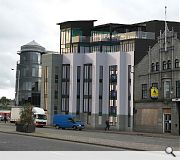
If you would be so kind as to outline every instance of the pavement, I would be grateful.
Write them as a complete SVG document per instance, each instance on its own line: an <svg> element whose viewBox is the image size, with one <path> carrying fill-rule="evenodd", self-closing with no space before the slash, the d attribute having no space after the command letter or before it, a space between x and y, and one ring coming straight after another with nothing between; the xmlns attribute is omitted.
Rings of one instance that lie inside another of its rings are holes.
<svg viewBox="0 0 180 160"><path fill-rule="evenodd" d="M172 142L168 144L177 143L173 146L173 150L180 151L180 136L176 136L169 134L158 134L150 133L134 132L110 131L88 129L86 129L83 131L78 131L74 132L70 131L64 131L58 132L57 130L53 130L51 126L46 128L51 132L47 132L46 129L41 129L37 128L35 133L30 133L16 132L15 125L13 124L8 123L4 124L5 123L0 123L0 132L8 133L10 134L14 134L37 137L54 139L68 141L82 143L98 145L112 147L125 149L129 150L144 151L164 151L164 150L167 146L167 144L163 144L165 140ZM155 142L150 143L147 141L143 139L149 139L147 138L156 139L162 141L162 143L153 143ZM134 140L123 140L123 136L127 138L127 136L128 136L134 139ZM98 136L89 136L93 134L94 135L102 134L102 137ZM142 137L142 141L135 141L139 138L140 140ZM118 137L116 138L107 138L109 137ZM105 134L106 138L103 138ZM117 138L120 137L122 138Z"/></svg>

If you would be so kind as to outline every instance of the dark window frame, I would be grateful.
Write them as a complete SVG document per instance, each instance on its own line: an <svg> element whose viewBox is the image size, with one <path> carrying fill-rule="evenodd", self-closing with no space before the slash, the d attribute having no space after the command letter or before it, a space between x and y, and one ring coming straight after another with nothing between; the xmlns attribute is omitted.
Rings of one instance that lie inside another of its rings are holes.
<svg viewBox="0 0 180 160"><path fill-rule="evenodd" d="M143 84L141 85L142 89L142 99L147 99L148 97L148 89L147 84Z"/></svg>
<svg viewBox="0 0 180 160"><path fill-rule="evenodd" d="M171 60L168 60L167 63L167 69L171 69L172 68L171 64Z"/></svg>
<svg viewBox="0 0 180 160"><path fill-rule="evenodd" d="M175 59L175 68L179 68L180 67L179 64L179 59Z"/></svg>
<svg viewBox="0 0 180 160"><path fill-rule="evenodd" d="M165 61L163 61L163 70L166 70L167 68L167 62Z"/></svg>

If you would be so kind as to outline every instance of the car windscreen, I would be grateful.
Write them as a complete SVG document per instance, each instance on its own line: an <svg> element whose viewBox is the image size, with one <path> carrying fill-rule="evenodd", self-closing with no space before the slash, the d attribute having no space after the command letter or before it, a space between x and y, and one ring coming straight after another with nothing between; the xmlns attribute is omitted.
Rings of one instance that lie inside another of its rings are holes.
<svg viewBox="0 0 180 160"><path fill-rule="evenodd" d="M47 116L46 115L38 114L37 117L37 119L40 119L47 120Z"/></svg>

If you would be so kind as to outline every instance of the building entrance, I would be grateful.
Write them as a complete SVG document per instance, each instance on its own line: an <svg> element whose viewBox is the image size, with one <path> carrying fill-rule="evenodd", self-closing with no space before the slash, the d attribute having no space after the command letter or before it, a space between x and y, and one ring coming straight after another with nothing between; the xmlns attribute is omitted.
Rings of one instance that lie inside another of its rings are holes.
<svg viewBox="0 0 180 160"><path fill-rule="evenodd" d="M165 113L164 116L164 133L171 133L171 114L169 113Z"/></svg>

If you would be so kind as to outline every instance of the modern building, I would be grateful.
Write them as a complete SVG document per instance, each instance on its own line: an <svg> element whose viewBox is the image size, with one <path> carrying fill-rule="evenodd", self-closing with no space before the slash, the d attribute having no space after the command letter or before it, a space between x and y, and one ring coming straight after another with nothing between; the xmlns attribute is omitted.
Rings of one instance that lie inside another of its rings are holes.
<svg viewBox="0 0 180 160"><path fill-rule="evenodd" d="M28 102L35 106L40 107L41 81L41 66L42 62L41 60L42 54L46 53L45 52L45 48L41 46L37 43L34 41L31 42L25 45L21 46L21 50L17 53L20 55L20 60L17 64L16 77L16 85L15 89L16 93L15 92L16 105L22 105Z"/></svg>
<svg viewBox="0 0 180 160"><path fill-rule="evenodd" d="M160 29L163 33L165 27L164 25L164 21L160 21L156 20L144 22L133 24L124 24L110 23L102 25L94 26L96 20L82 21L68 21L57 24L60 25L60 54L75 53L87 53L100 52L104 53L109 52L116 52L120 51L127 52L134 52L134 56L135 65L146 55L150 47L157 43L157 38L160 33ZM173 30L178 33L178 37L180 37L180 22L170 22L169 20L168 24L169 28Z"/></svg>
<svg viewBox="0 0 180 160"><path fill-rule="evenodd" d="M148 53L135 67L134 104L134 131L143 131L161 133L170 133L180 135L180 41L177 33L173 30L169 31L167 26L165 32L160 32L160 36L158 38L158 42L150 49Z"/></svg>
<svg viewBox="0 0 180 160"><path fill-rule="evenodd" d="M96 128L103 128L105 125L105 119L109 118L112 128L119 130L132 130L133 104L132 94L133 92L133 73L131 73L131 67L134 61L133 56L134 52L123 52L103 53L95 52L97 53L75 54L65 54L61 55L53 54L46 54L42 56L42 66L43 72L42 79L41 106L43 106L47 109L49 124L52 124L52 119L53 115L58 113L65 114L74 114L87 124L87 127Z"/></svg>
<svg viewBox="0 0 180 160"><path fill-rule="evenodd" d="M44 80L42 84L41 105L48 109L49 122L47 123L51 124L53 114L59 113L68 114L70 113L75 114L85 121L89 127L96 128L103 128L105 119L109 118L110 122L114 129L121 130L132 130L133 103L133 84L134 66L138 65L147 54L150 47L152 47L158 42L156 38L160 33L164 31L165 25L164 21L150 21L133 24L119 24L111 23L102 25L94 26L95 20L91 20L87 21L68 21L57 24L60 25L60 55L48 54L43 56L43 72L42 79ZM177 33L178 38L180 34L179 30L180 26L178 22L168 22L169 28L173 27L173 28ZM146 68L147 63L142 66Z"/></svg>

